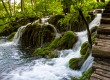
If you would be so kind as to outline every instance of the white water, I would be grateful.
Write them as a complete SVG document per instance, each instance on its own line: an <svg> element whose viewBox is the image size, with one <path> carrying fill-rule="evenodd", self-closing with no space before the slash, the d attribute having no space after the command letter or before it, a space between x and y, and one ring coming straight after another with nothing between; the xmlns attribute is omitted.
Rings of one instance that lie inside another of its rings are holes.
<svg viewBox="0 0 110 80"><path fill-rule="evenodd" d="M58 58L51 59L47 59L41 58L43 59L34 60L29 63L26 63L26 64L19 67L17 67L9 72L10 73L4 73L2 74L6 76L1 80L71 80L71 77L77 77L77 78L81 76L83 72L87 70L87 69L92 66L91 65L93 61L93 57L90 55L83 65L79 71L77 70L71 70L68 66L68 61L72 58L76 58L77 56L77 58L81 56L80 53L81 46L83 43L83 42L87 41L87 31L85 31L76 33L78 36L78 42L74 45L72 51L71 49L69 50L63 50L59 52L61 53ZM97 15L97 17L91 22L90 27L91 28L95 26L97 26L101 23L100 22L101 15Z"/></svg>
<svg viewBox="0 0 110 80"><path fill-rule="evenodd" d="M13 39L13 42L16 44L18 44L20 40L20 38L22 35L27 25L28 26L28 25L32 23L28 23L28 24L24 26L21 26L18 30Z"/></svg>

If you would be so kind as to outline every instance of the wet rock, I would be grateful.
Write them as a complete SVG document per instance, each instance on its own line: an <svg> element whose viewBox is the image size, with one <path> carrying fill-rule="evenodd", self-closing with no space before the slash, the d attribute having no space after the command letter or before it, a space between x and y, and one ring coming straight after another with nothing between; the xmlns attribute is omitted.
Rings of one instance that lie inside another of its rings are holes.
<svg viewBox="0 0 110 80"><path fill-rule="evenodd" d="M90 47L88 42L86 42L82 44L80 52L81 55L88 55L90 51L89 47Z"/></svg>
<svg viewBox="0 0 110 80"><path fill-rule="evenodd" d="M90 43L86 42L82 44L80 52L81 56L81 58L73 58L69 60L69 67L72 69L80 69L83 64L88 57L90 52L89 44Z"/></svg>
<svg viewBox="0 0 110 80"><path fill-rule="evenodd" d="M51 42L49 46L46 47L41 49L37 49L34 51L34 55L39 56L45 57L46 56L50 55L52 51L57 50L55 49L59 50L68 49L72 48L75 43L76 43L77 39L77 37L75 33L71 31L68 31L64 33L64 35L58 38L56 38ZM53 54L53 53L52 52L52 54Z"/></svg>
<svg viewBox="0 0 110 80"><path fill-rule="evenodd" d="M81 59L79 58L73 58L69 60L69 67L72 69L79 69L80 68L82 64L80 64Z"/></svg>
<svg viewBox="0 0 110 80"><path fill-rule="evenodd" d="M45 25L47 24L42 25L37 23L38 24L28 25L23 33L23 35L21 37L21 45L27 47L34 47L32 48L36 47L34 48L42 47L46 44L50 43L55 37L56 35L56 33L54 29L54 26L50 25L51 24Z"/></svg>

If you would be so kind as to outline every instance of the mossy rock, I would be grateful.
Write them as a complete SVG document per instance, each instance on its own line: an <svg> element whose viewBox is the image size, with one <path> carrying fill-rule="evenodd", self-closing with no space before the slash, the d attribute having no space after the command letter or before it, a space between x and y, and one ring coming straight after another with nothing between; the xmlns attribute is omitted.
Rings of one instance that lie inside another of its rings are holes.
<svg viewBox="0 0 110 80"><path fill-rule="evenodd" d="M73 58L69 60L69 67L72 69L80 69L81 65L82 67L82 63L81 60L83 59L79 58Z"/></svg>
<svg viewBox="0 0 110 80"><path fill-rule="evenodd" d="M81 58L73 58L69 60L69 67L72 69L80 69L83 64L89 55L90 50L89 45L89 44L90 43L86 42L84 43L83 43L81 47L80 54L82 55Z"/></svg>
<svg viewBox="0 0 110 80"><path fill-rule="evenodd" d="M85 72L83 74L80 78L74 78L74 77L70 79L73 80L90 80L91 74L93 73L93 69L91 68L89 69Z"/></svg>
<svg viewBox="0 0 110 80"><path fill-rule="evenodd" d="M73 44L75 44L77 40L77 37L75 33L71 31L68 31L65 33L64 34L58 42L58 47L56 47L60 50L65 49L69 49L73 47Z"/></svg>
<svg viewBox="0 0 110 80"><path fill-rule="evenodd" d="M71 49L76 42L77 41L77 37L75 33L71 31L68 31L63 34L65 35L60 36L62 37L56 38L54 39L49 46L46 47L41 49L37 49L34 51L34 55L39 56L45 57L47 54L47 56L51 54L51 52L57 49L57 50L70 49ZM52 54L53 54L53 53L52 52Z"/></svg>
<svg viewBox="0 0 110 80"><path fill-rule="evenodd" d="M38 57L41 56L39 57L44 57L48 56L49 58L53 53L54 55L54 50L55 50L57 46L57 42L61 39L59 38L57 38L53 40L50 45L45 48L38 49L38 48L34 51L34 55ZM57 54L56 53L56 55L57 55Z"/></svg>
<svg viewBox="0 0 110 80"><path fill-rule="evenodd" d="M87 41L83 43L81 47L80 53L81 55L85 55L86 54L89 47L89 45L88 41Z"/></svg>
<svg viewBox="0 0 110 80"><path fill-rule="evenodd" d="M37 48L42 47L46 44L52 42L50 41L54 40L55 36L56 36L56 32L55 31L54 26L50 25L51 24L45 25L47 24L41 25L40 23L36 23L36 24L31 25L33 24L31 24L26 27L24 32L23 33L23 34L21 38L21 45L24 46L29 47L33 47Z"/></svg>
<svg viewBox="0 0 110 80"><path fill-rule="evenodd" d="M96 33L93 33L92 36L92 44L94 44L96 38L98 37Z"/></svg>
<svg viewBox="0 0 110 80"><path fill-rule="evenodd" d="M12 40L14 36L16 33L17 32L14 32L10 34L7 38L8 40Z"/></svg>

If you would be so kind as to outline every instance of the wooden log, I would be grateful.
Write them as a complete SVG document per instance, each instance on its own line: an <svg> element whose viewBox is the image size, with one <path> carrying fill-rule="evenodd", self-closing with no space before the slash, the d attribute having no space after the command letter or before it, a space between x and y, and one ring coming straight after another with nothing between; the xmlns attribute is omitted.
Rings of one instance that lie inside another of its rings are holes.
<svg viewBox="0 0 110 80"><path fill-rule="evenodd" d="M95 73L102 76L109 78L110 78L110 72L105 70L100 69L96 69Z"/></svg>
<svg viewBox="0 0 110 80"><path fill-rule="evenodd" d="M99 46L93 46L92 52L94 53L92 55L97 58L110 58L110 47L106 46L108 47L103 47L102 45L104 44L99 44ZM101 48L101 46L102 46L102 47Z"/></svg>
<svg viewBox="0 0 110 80"><path fill-rule="evenodd" d="M110 18L102 18L101 20L101 24L110 24Z"/></svg>
<svg viewBox="0 0 110 80"><path fill-rule="evenodd" d="M97 63L96 64L94 63L92 67L93 67L94 70L99 69L100 69L110 72L110 67L108 66Z"/></svg>
<svg viewBox="0 0 110 80"><path fill-rule="evenodd" d="M96 36L100 39L106 39L110 40L110 35L99 34Z"/></svg>
<svg viewBox="0 0 110 80"><path fill-rule="evenodd" d="M110 78L105 77L94 73L95 74L90 75L93 77L97 78L99 80L110 80Z"/></svg>
<svg viewBox="0 0 110 80"><path fill-rule="evenodd" d="M102 12L105 13L110 13L110 9L106 9Z"/></svg>
<svg viewBox="0 0 110 80"><path fill-rule="evenodd" d="M110 25L108 24L101 24L97 29L97 34L101 34L108 35L110 34Z"/></svg>
<svg viewBox="0 0 110 80"><path fill-rule="evenodd" d="M105 18L110 18L110 13L102 13L102 17Z"/></svg>
<svg viewBox="0 0 110 80"><path fill-rule="evenodd" d="M96 77L93 76L89 79L92 80L102 80L97 78Z"/></svg>

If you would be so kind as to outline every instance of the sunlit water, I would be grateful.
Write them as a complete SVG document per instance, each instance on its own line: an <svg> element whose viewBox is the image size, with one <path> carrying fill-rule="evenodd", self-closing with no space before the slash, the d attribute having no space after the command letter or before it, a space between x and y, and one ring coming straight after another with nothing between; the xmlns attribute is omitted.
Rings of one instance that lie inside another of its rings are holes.
<svg viewBox="0 0 110 80"><path fill-rule="evenodd" d="M84 32L80 32L76 33L78 37L78 41L77 42L73 47L73 49L67 50L63 50L59 52L60 54L58 58L48 59L40 58L42 59L36 59L38 60L31 58L22 58L22 57L24 53L18 48L16 42L17 44L19 40L16 40L20 38L19 37L15 39L14 38L13 42L5 42L3 39L2 42L0 44L0 80L71 80L71 77L75 77L77 78L81 76L83 72L87 70L87 69L91 67L93 61L93 57L90 55L83 65L80 70L71 70L68 65L68 61L72 58L77 58L81 56L80 53L81 46L86 40L87 42L87 31L82 31ZM94 27L95 26L99 26L100 24L101 15L99 13L96 18L90 23L90 28ZM18 35L19 36L18 33L14 36ZM20 33L20 29L18 30ZM19 35L21 36L22 33ZM22 32L22 28L21 30Z"/></svg>

